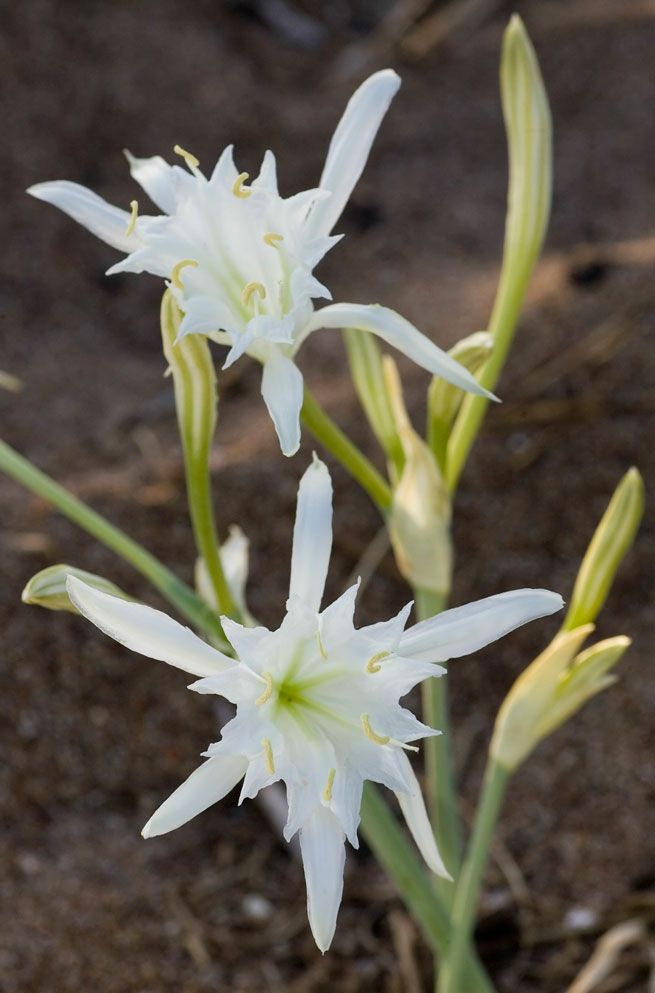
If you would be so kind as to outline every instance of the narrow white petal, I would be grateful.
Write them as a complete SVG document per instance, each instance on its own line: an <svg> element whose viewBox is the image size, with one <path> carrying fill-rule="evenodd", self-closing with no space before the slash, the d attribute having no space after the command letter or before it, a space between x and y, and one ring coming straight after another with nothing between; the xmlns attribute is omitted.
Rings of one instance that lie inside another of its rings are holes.
<svg viewBox="0 0 655 993"><path fill-rule="evenodd" d="M332 543L332 487L330 475L324 463L315 456L312 465L305 471L299 486L293 538L290 586L290 598L297 597L312 611L318 612L322 598L328 569Z"/></svg>
<svg viewBox="0 0 655 993"><path fill-rule="evenodd" d="M38 199L56 206L69 216L105 242L120 251L131 252L138 246L137 236L126 234L131 215L126 211L111 205L90 190L78 184L67 181L53 181L36 184L28 188L26 192Z"/></svg>
<svg viewBox="0 0 655 993"><path fill-rule="evenodd" d="M204 677L189 685L189 689L202 694L213 694L222 696L234 704L248 703L256 699L266 687L265 683L243 663L235 662L230 668L221 673Z"/></svg>
<svg viewBox="0 0 655 993"><path fill-rule="evenodd" d="M523 589L503 593L446 611L433 618L423 621L407 630L400 640L400 652L405 655L430 661L440 662L470 654L495 641L529 621L554 613L562 608L564 602L559 594L544 590L532 589Z"/></svg>
<svg viewBox="0 0 655 993"><path fill-rule="evenodd" d="M253 627L247 627L227 617L222 617L221 621L225 634L235 651L238 658L248 662L258 657L258 652L263 642L270 637L271 633L267 628L261 626Z"/></svg>
<svg viewBox="0 0 655 993"><path fill-rule="evenodd" d="M285 356L276 348L272 348L264 367L261 391L275 427L283 454L290 456L296 453L300 445L300 412L303 401L303 377L294 362Z"/></svg>
<svg viewBox="0 0 655 993"><path fill-rule="evenodd" d="M142 188L156 206L166 214L174 214L177 208L180 194L189 190L195 180L189 173L177 166L171 166L160 156L155 156L148 158L136 158L129 151L125 150L125 155L129 163L131 176Z"/></svg>
<svg viewBox="0 0 655 993"><path fill-rule="evenodd" d="M443 863L426 810L420 786L407 757L402 756L407 765L407 776L411 783L411 792L396 792L396 796L409 829L428 867L436 874L448 879L452 878Z"/></svg>
<svg viewBox="0 0 655 993"><path fill-rule="evenodd" d="M402 352L414 362L434 375L438 375L462 390L492 399L497 399L481 386L469 371L447 353L442 350L407 320L391 309L374 304L368 305L339 303L329 305L315 312L299 336L303 340L308 334L320 328L355 328L371 332Z"/></svg>
<svg viewBox="0 0 655 993"><path fill-rule="evenodd" d="M244 756L220 755L206 761L193 772L155 812L142 830L143 837L148 838L164 834L181 826L227 795L243 777L249 764Z"/></svg>
<svg viewBox="0 0 655 993"><path fill-rule="evenodd" d="M313 236L328 235L341 214L364 168L374 139L390 104L400 85L400 78L393 70L387 69L374 73L359 87L350 99L332 138L320 182L321 189L329 191L332 196L315 204L308 219L308 226Z"/></svg>
<svg viewBox="0 0 655 993"><path fill-rule="evenodd" d="M131 650L156 660L163 661L198 676L214 675L233 665L233 661L201 640L191 631L163 613L145 605L126 601L94 589L73 576L68 576L67 587L70 598L81 613L105 633Z"/></svg>
<svg viewBox="0 0 655 993"><path fill-rule="evenodd" d="M307 891L308 917L313 936L319 949L324 952L330 947L336 926L336 920L342 896L345 859L345 835L337 818L326 807L318 806L300 830L300 841Z"/></svg>
<svg viewBox="0 0 655 993"><path fill-rule="evenodd" d="M319 618L321 637L325 650L329 652L334 649L344 640L353 637L354 631L354 626L353 622L356 599L360 584L360 579L350 587L336 600L323 610Z"/></svg>

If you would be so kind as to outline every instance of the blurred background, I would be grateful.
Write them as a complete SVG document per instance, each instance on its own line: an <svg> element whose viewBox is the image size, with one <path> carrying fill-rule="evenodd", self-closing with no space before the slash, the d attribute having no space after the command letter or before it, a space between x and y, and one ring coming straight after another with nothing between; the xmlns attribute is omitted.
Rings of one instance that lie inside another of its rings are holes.
<svg viewBox="0 0 655 993"><path fill-rule="evenodd" d="M631 463L639 466L653 492L655 424L655 4L641 0L455 0L448 4L427 0L252 0L245 2L150 0L29 0L3 4L0 69L2 92L0 366L25 381L21 394L0 393L1 436L191 579L193 557L170 385L164 376L157 316L162 285L152 277L103 276L117 255L57 211L23 195L31 182L74 179L126 208L135 193L120 149L172 159L173 143L190 149L208 169L226 143L235 142L238 168L254 173L266 148L276 151L283 195L317 184L331 132L352 90L372 70L392 64L404 80L339 228L347 235L317 273L339 300L385 303L409 317L443 347L486 325L501 257L506 189L506 155L497 81L501 34L513 9L521 13L536 47L554 112L555 196L551 228L500 393L470 460L456 504L456 604L518 586L548 586L568 596L579 559L616 482ZM138 833L151 812L188 773L218 730L210 701L185 692L186 676L131 655L76 617L19 606L20 591L32 573L61 560L98 572L161 607L139 576L15 484L0 478L2 685L0 988L5 993L194 993L262 990L421 993L431 966L420 938L366 848L349 853L344 900L333 950L322 959L306 926L302 872L255 805L226 802L170 836L144 843ZM655 921L654 528L651 502L640 537L620 574L600 624L600 634L634 637L617 685L539 749L512 784L481 907L479 947L502 991L566 990L603 932L622 919ZM238 522L251 538L250 608L267 624L279 623L285 594L296 484L312 449L310 437L295 460L284 462L261 400L256 364L244 360L223 376L215 458L217 512L222 530ZM463 816L470 820L493 716L513 678L554 634L556 620L540 622L450 669ZM349 383L340 335L322 331L303 349L301 363L309 383L332 414L379 461ZM373 507L336 468L336 547L328 594L337 594L380 525ZM389 554L360 602L360 622L390 616L408 596ZM650 953L644 941L624 953L612 990L645 991ZM408 400L417 425L422 424L427 376L403 364Z"/></svg>

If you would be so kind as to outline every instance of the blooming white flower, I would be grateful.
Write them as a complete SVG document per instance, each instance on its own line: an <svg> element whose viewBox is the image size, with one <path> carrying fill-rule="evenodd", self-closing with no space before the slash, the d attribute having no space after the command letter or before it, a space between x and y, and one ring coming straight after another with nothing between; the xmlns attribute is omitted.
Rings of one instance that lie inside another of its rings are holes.
<svg viewBox="0 0 655 993"><path fill-rule="evenodd" d="M391 69L373 74L353 95L333 136L319 186L284 199L278 192L275 157L267 151L258 177L247 186L248 175L237 170L230 145L222 154L208 180L199 169L198 159L176 146L189 169L169 165L159 156L140 160L127 153L132 175L164 216L139 215L137 201L132 201L132 214L110 205L88 189L67 181L39 183L28 189L33 196L54 204L127 257L109 269L109 273L146 271L167 280L184 315L179 334L202 333L231 346L224 368L246 352L263 363L262 393L277 431L284 454L292 455L300 444L299 414L303 398L303 378L293 359L308 334L320 328L360 327L374 333L424 367L465 390L489 396L468 371L394 311L376 305L332 304L315 311L312 300L331 297L330 291L313 276L313 269L341 237L330 234L361 174L375 135L401 80Z"/></svg>
<svg viewBox="0 0 655 993"><path fill-rule="evenodd" d="M393 790L412 834L431 871L447 877L428 819L418 782L405 751L413 741L439 733L423 724L398 702L418 683L446 672L438 663L473 652L530 620L561 609L561 597L545 590L517 590L448 611L405 630L411 603L391 620L357 629L352 622L358 583L321 612L320 608L332 544L332 486L327 468L316 457L300 483L292 553L290 589L286 615L279 629L247 628L225 617L221 620L237 659L231 659L161 612L108 595L71 576L68 581L69 595L81 613L112 637L130 649L202 677L190 687L200 693L218 694L236 704L236 716L223 728L221 740L204 753L208 758L155 812L142 831L146 838L174 830L222 798L242 779L241 799L255 797L260 789L281 779L286 785L289 813L284 833L287 841L299 830L307 886L309 922L318 947L325 952L332 940L342 891L346 838L356 847L362 789L365 779L381 783Z"/></svg>

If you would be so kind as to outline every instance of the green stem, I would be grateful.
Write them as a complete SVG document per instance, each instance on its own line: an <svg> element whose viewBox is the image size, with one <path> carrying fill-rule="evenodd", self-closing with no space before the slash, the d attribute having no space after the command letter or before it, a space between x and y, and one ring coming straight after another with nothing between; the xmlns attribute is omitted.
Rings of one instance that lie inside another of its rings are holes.
<svg viewBox="0 0 655 993"><path fill-rule="evenodd" d="M385 869L406 906L422 930L428 943L436 954L445 955L452 939L449 914L423 865L410 847L404 833L380 794L379 789L372 784L365 784L361 809L362 833L380 865ZM459 993L493 993L493 988L476 956L472 955L467 963L462 987Z"/></svg>
<svg viewBox="0 0 655 993"><path fill-rule="evenodd" d="M185 471L188 499L193 532L197 549L204 561L214 590L219 608L222 614L238 618L239 612L225 577L219 549L219 542L215 522L212 502L211 485L208 463L194 459L185 447Z"/></svg>
<svg viewBox="0 0 655 993"><path fill-rule="evenodd" d="M392 496L390 489L383 477L361 451L341 430L322 409L311 392L305 386L303 407L301 413L302 422L331 454L336 458L367 493L384 516L391 506Z"/></svg>
<svg viewBox="0 0 655 993"><path fill-rule="evenodd" d="M55 507L65 516L128 562L151 582L156 589L193 624L203 629L221 644L225 643L220 621L213 611L198 598L193 591L144 548L78 499L44 473L38 469L4 442L0 440L0 469L29 490L42 498Z"/></svg>
<svg viewBox="0 0 655 993"><path fill-rule="evenodd" d="M425 680L422 686L423 719L426 724L442 731L443 735L426 739L423 746L425 755L427 792L430 817L440 850L446 866L453 878L457 878L461 854L461 828L455 784L455 776L450 725L447 678ZM447 595L419 589L415 591L417 617L420 621L435 616L446 607ZM441 896L448 907L452 903L454 888L452 882L440 879L437 883Z"/></svg>
<svg viewBox="0 0 655 993"><path fill-rule="evenodd" d="M510 773L502 766L490 758L486 769L482 793L477 810L473 832L468 852L457 887L452 912L452 942L438 988L439 993L460 993L469 951L481 886L494 830L505 793Z"/></svg>

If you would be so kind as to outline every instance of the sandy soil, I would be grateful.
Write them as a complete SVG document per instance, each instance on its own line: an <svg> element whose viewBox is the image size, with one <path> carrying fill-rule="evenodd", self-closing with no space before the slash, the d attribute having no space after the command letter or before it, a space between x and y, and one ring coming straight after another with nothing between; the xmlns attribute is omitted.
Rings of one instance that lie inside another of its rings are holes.
<svg viewBox="0 0 655 993"><path fill-rule="evenodd" d="M365 848L349 858L344 903L333 951L321 959L305 926L303 876L255 806L225 803L173 835L145 844L138 831L158 802L187 774L217 730L209 703L187 693L181 674L132 657L78 619L17 606L21 586L34 572L55 561L71 561L157 603L139 576L13 484L0 479L2 685L0 988L6 993L204 993L208 991L407 991L428 989L429 960L388 884ZM0 366L25 379L22 395L0 394L1 435L190 578L192 557L173 411L155 324L160 287L153 278L104 278L115 255L57 212L22 195L27 184L49 178L77 179L123 205L134 196L120 148L147 156L181 143L209 164L226 142L235 141L239 163L252 172L265 148L275 148L284 192L315 184L327 141L354 81L335 75L345 46L360 46L374 25L373 4L305 5L326 29L316 48L295 44L257 16L257 5L144 0L140 4L31 1L4 9L0 64L3 110ZM652 489L655 367L653 54L655 21L647 3L518 3L536 42L553 105L556 139L556 196L551 230L501 392L506 403L491 413L464 479L456 511L457 603L515 586L548 585L566 594L593 526L624 469L637 463ZM564 989L591 950L591 941L560 928L574 908L588 909L597 931L636 913L651 919L655 902L653 676L655 535L651 502L638 546L623 569L600 626L601 634L629 633L635 640L618 685L540 749L512 785L482 910L481 949L502 990L548 993ZM372 65L397 64L405 82L341 227L347 236L319 273L338 299L384 302L407 314L443 345L485 324L493 294L502 240L506 166L497 87L498 51L509 8L414 64L403 64L394 48L376 55ZM245 362L224 385L216 456L216 507L222 527L238 521L252 537L251 605L264 622L280 620L296 481L308 459L311 439L292 463L283 462L258 396L257 369ZM513 677L551 635L555 624L544 621L451 670L464 816L470 819L492 717ZM325 332L303 354L306 377L329 408L377 460L349 386L340 338ZM379 526L375 511L335 469L337 539L329 592L336 594ZM381 618L399 607L407 595L389 557L362 600L360 619ZM426 380L404 366L412 410L420 419ZM647 979L637 957L615 989L643 991Z"/></svg>

